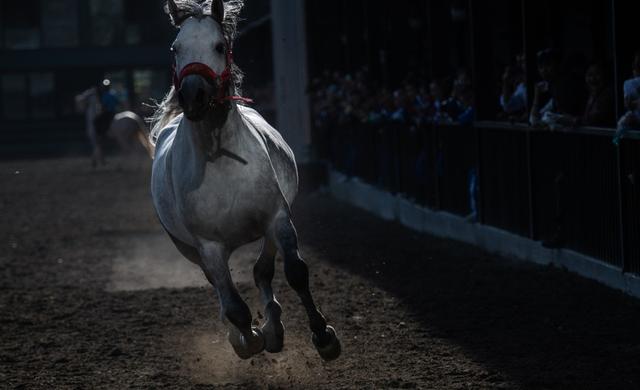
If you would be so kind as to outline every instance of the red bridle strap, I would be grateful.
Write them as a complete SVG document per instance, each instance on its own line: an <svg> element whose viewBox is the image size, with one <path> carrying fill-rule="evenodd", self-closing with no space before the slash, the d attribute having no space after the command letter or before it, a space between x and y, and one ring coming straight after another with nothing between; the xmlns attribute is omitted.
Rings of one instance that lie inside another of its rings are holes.
<svg viewBox="0 0 640 390"><path fill-rule="evenodd" d="M231 79L231 69L232 57L230 52L227 53L227 65L223 72L218 75L212 68L205 64L196 62L187 65L177 74L174 64L173 81L176 92L179 90L183 80L190 75L197 75L202 77L210 83L214 85L219 89L222 96L213 99L218 102L225 101L239 101L245 103L253 103L252 99L239 96L225 96L223 95L228 83Z"/></svg>
<svg viewBox="0 0 640 390"><path fill-rule="evenodd" d="M182 82L188 75L197 75L202 77L206 80L214 85L219 86L229 80L231 76L230 68L228 67L219 75L206 64L194 62L187 65L178 74L174 71L174 85L178 90Z"/></svg>

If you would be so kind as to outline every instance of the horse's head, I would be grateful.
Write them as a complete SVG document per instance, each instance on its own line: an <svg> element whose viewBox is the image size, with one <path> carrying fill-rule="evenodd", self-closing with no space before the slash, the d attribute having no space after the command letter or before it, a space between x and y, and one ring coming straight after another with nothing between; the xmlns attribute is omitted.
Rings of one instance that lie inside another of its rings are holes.
<svg viewBox="0 0 640 390"><path fill-rule="evenodd" d="M168 0L167 7L173 23L179 28L178 34L171 47L174 57L174 86L178 95L178 101L187 118L194 121L202 120L206 113L213 105L223 102L222 98L227 94L231 81L231 49L223 31L222 24L224 17L224 4L222 0L213 0L203 4L210 4L209 9L198 9L194 12L194 5L190 2L184 3L192 8L185 8L180 0Z"/></svg>

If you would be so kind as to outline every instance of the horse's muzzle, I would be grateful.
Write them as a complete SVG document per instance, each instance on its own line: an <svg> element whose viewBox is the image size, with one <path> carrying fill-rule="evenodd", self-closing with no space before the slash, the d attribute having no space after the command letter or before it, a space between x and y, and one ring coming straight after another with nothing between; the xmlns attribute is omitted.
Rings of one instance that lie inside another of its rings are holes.
<svg viewBox="0 0 640 390"><path fill-rule="evenodd" d="M203 119L209 107L214 91L213 86L207 82L204 78L198 75L188 75L182 82L178 94L179 103L183 110L186 117L192 121L199 121Z"/></svg>

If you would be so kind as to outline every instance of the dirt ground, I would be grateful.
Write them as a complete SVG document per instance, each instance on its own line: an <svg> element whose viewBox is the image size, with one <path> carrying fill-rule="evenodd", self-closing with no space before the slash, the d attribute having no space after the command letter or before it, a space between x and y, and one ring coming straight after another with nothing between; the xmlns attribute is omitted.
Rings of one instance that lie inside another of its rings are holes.
<svg viewBox="0 0 640 390"><path fill-rule="evenodd" d="M279 354L263 353L245 362L236 357L225 340L225 330L218 319L218 301L199 270L180 257L156 221L149 194L149 161L139 160L112 160L108 167L93 171L85 159L0 162L0 388L103 388L356 389L366 388L507 389L640 388L640 303L625 295L563 271L499 259L468 246L415 233L317 193L299 197L293 211L302 243L302 253L310 265L315 298L341 336L344 354L335 362L323 363L311 345L304 311L283 278L280 261L274 287L283 306L286 329L285 350ZM236 254L231 262L236 283L259 319L261 311L251 277L251 267L257 251L255 245Z"/></svg>

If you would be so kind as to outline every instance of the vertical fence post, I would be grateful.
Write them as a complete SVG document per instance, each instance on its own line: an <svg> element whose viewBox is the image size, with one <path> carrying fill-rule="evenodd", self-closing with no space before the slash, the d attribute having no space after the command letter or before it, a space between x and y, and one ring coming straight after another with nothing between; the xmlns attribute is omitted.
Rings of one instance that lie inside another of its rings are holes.
<svg viewBox="0 0 640 390"><path fill-rule="evenodd" d="M432 126L435 149L434 159L435 187L435 202L436 210L442 210L441 193L440 170L440 155L441 149L440 130L440 126L434 123Z"/></svg>
<svg viewBox="0 0 640 390"><path fill-rule="evenodd" d="M476 218L479 223L485 224L484 199L484 187L482 178L483 178L482 160L483 156L482 149L482 129L474 125L474 127L476 134L476 148L477 152L476 155L477 177L478 188L477 201L478 202L477 206L478 214Z"/></svg>
<svg viewBox="0 0 640 390"><path fill-rule="evenodd" d="M610 0L612 20L612 45L614 64L614 82L616 119L621 117L622 113L620 97L622 92L620 86L622 79L618 46L617 37L618 39L618 27L617 20L618 18L616 6L616 0ZM623 192L624 188L622 178L622 145L616 147L616 164L617 176L618 196L619 228L620 234L619 243L621 251L622 272L627 272L628 266L626 261L625 228Z"/></svg>
<svg viewBox="0 0 640 390"><path fill-rule="evenodd" d="M618 197L619 225L619 229L620 235L619 239L622 267L622 271L627 273L628 269L626 259L626 243L625 237L626 229L624 221L625 221L625 214L623 196L623 191L624 189L622 175L622 148L621 145L616 148L616 163L617 175Z"/></svg>
<svg viewBox="0 0 640 390"><path fill-rule="evenodd" d="M534 202L533 179L532 151L532 145L533 129L526 129L526 159L527 181L528 203L528 211L529 233L529 237L533 240L535 236L534 215Z"/></svg>

